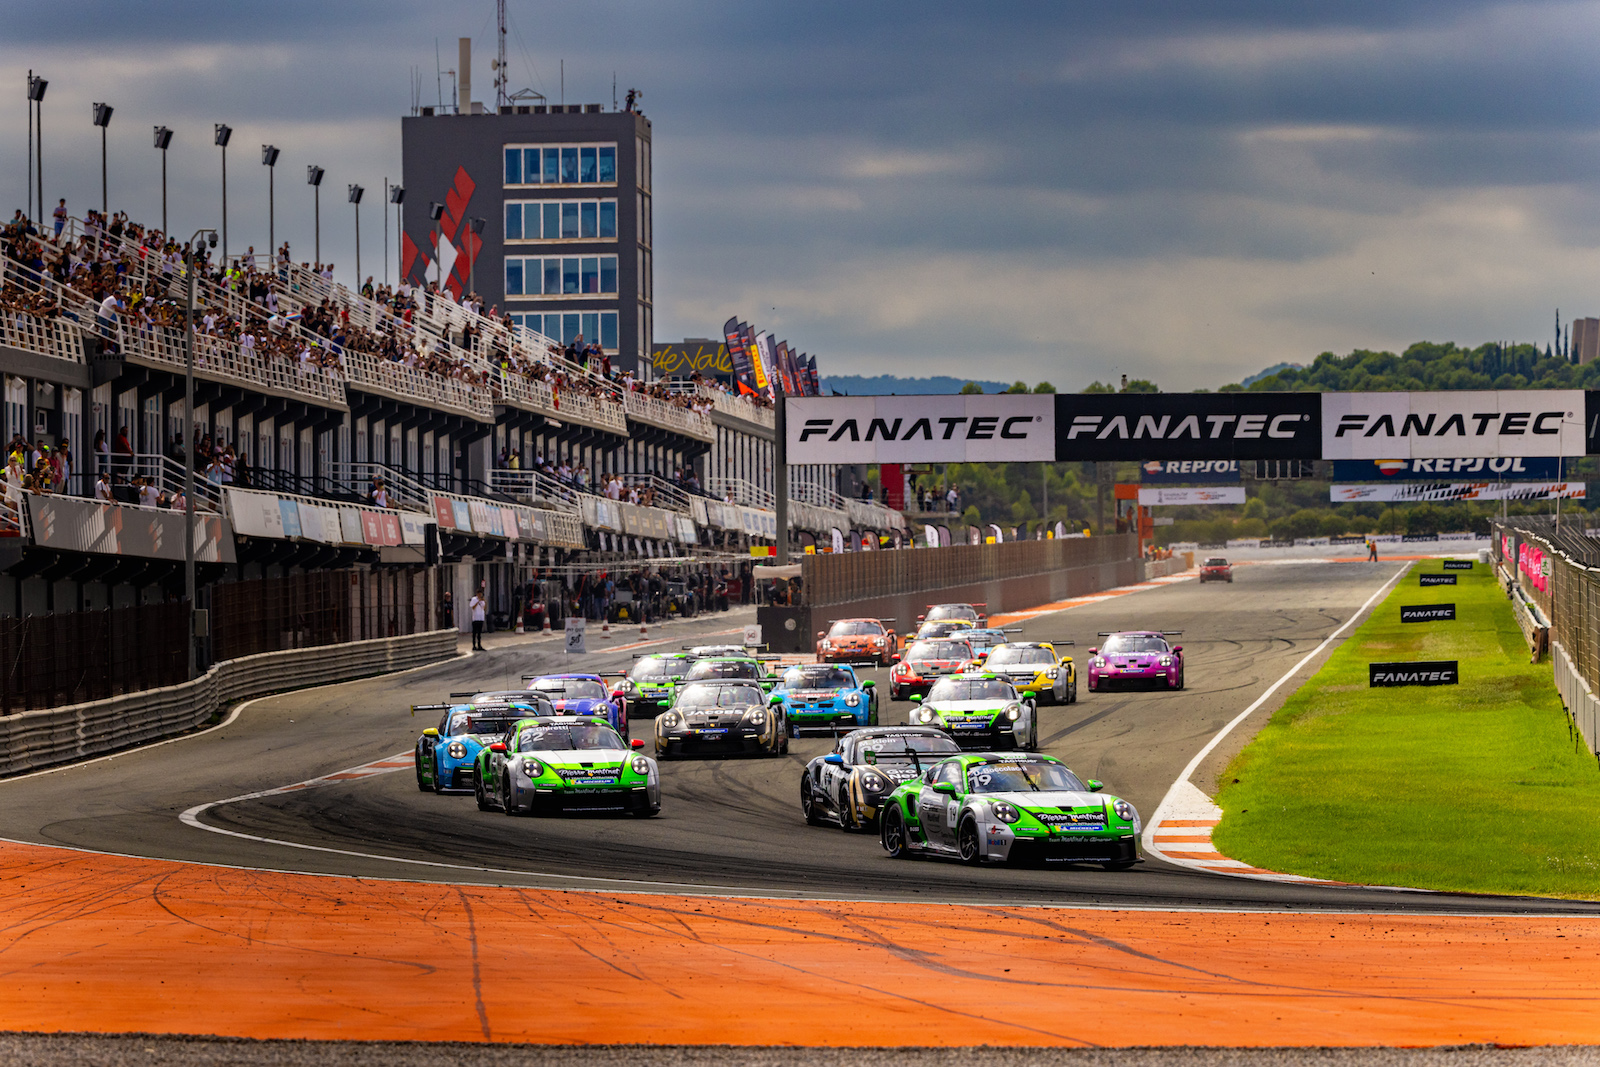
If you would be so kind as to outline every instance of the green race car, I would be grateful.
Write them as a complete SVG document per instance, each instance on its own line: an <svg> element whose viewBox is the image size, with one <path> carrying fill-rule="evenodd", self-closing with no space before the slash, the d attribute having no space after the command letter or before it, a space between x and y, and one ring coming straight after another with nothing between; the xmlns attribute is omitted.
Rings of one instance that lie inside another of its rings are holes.
<svg viewBox="0 0 1600 1067"><path fill-rule="evenodd" d="M1137 842L1143 825L1134 806L1119 798L1098 794L1101 782L1082 782L1059 760L1042 754L974 753L945 758L922 775L900 784L880 809L880 841L891 857L904 858L923 853L956 857L973 866L988 860L1001 862L1095 863L1109 870L1126 870L1139 861Z"/></svg>
<svg viewBox="0 0 1600 1067"><path fill-rule="evenodd" d="M695 661L695 657L688 653L661 653L640 656L634 666L622 679L618 687L625 701L625 712L628 718L645 717L653 718L670 708L675 697L678 682Z"/></svg>
<svg viewBox="0 0 1600 1067"><path fill-rule="evenodd" d="M925 698L915 695L910 698L919 704L908 713L907 725L930 726L944 731L963 748L981 750L999 749L1038 750L1038 722L1033 690L1018 691L1011 683L993 673L968 672L937 679Z"/></svg>
<svg viewBox="0 0 1600 1067"><path fill-rule="evenodd" d="M655 816L660 810L661 785L658 765L653 758L633 751L603 716L541 716L517 720L504 740L488 745L478 754L475 792L479 810L499 809L510 815L565 810L626 812L643 817ZM643 739L634 740L632 748L643 748Z"/></svg>
<svg viewBox="0 0 1600 1067"><path fill-rule="evenodd" d="M770 691L777 683L779 677L768 674L763 664L763 659L752 656L718 656L700 658L678 679L683 683L702 681L732 681L747 680L758 684L765 690Z"/></svg>

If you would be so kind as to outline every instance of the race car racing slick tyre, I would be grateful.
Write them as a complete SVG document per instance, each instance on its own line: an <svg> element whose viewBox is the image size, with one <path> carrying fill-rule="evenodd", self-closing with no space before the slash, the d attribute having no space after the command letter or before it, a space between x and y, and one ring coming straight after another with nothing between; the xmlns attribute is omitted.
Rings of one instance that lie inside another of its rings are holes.
<svg viewBox="0 0 1600 1067"><path fill-rule="evenodd" d="M432 791L437 795L442 795L445 790L438 772L437 763L434 763L434 772L432 778Z"/></svg>
<svg viewBox="0 0 1600 1067"><path fill-rule="evenodd" d="M841 785L839 793L837 810L840 828L846 833L852 833L861 829L859 822L855 818L847 786Z"/></svg>
<svg viewBox="0 0 1600 1067"><path fill-rule="evenodd" d="M1182 691L1185 687L1185 671L1180 670L1175 688Z"/></svg>
<svg viewBox="0 0 1600 1067"><path fill-rule="evenodd" d="M500 793L503 813L509 817L514 817L522 814L514 808L511 799L509 778L502 783Z"/></svg>
<svg viewBox="0 0 1600 1067"><path fill-rule="evenodd" d="M801 797L800 803L802 812L808 825L817 826L825 825L825 821L817 810L817 803L808 778L802 778L800 793Z"/></svg>
<svg viewBox="0 0 1600 1067"><path fill-rule="evenodd" d="M637 818L645 819L654 817L658 815L660 810L659 805L635 809L631 814Z"/></svg>
<svg viewBox="0 0 1600 1067"><path fill-rule="evenodd" d="M418 756L415 765L416 780L419 791L426 792L432 791L432 787L425 779L423 773L420 756Z"/></svg>
<svg viewBox="0 0 1600 1067"><path fill-rule="evenodd" d="M959 856L962 862L971 866L979 865L982 861L981 838L978 826L975 820L969 815L963 819L958 830L957 840Z"/></svg>
<svg viewBox="0 0 1600 1067"><path fill-rule="evenodd" d="M481 780L475 782L474 792L477 806L479 811L488 811L492 810L492 805Z"/></svg>
<svg viewBox="0 0 1600 1067"><path fill-rule="evenodd" d="M871 727L875 727L879 725L879 719L878 706L875 699L869 705L867 725Z"/></svg>
<svg viewBox="0 0 1600 1067"><path fill-rule="evenodd" d="M1066 703L1070 705L1076 703L1078 699L1077 684L1075 680L1068 687Z"/></svg>
<svg viewBox="0 0 1600 1067"><path fill-rule="evenodd" d="M911 857L908 834L903 813L897 805L890 808L883 817L880 838L882 845L892 859L906 859Z"/></svg>

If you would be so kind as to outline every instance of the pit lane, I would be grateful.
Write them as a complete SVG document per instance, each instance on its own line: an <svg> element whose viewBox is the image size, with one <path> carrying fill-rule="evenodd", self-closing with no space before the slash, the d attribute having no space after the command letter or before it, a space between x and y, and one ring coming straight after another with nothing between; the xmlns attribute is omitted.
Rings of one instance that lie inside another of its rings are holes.
<svg viewBox="0 0 1600 1067"><path fill-rule="evenodd" d="M408 752L426 722L408 715L409 704L436 702L452 691L515 687L524 672L573 669L553 643L515 645L402 674L255 701L226 728L62 771L1 783L0 837L145 857L319 874L637 893L642 891L897 901L1173 908L1596 914L1600 907L1568 902L1243 881L1149 861L1131 870L970 868L938 860L899 862L888 859L873 836L807 826L798 812L798 783L804 763L832 745L827 739L797 739L784 759L679 761L663 765L663 811L657 819L585 817L514 819L477 811L471 797L419 793L408 769L218 805L216 801L275 788ZM1080 662L1100 630L1144 628L1184 631L1187 690L1092 694L1082 685L1077 705L1041 708L1040 747L1130 801L1149 819L1176 776L1213 735L1357 610L1400 564L1307 563L1239 568L1233 585L1184 582L1034 618L1025 625L1026 639L1074 639ZM1287 684L1204 762L1194 777L1202 789L1292 689ZM663 632L667 649L729 626L730 615L682 623ZM871 671L883 695L880 722L901 722L911 705L887 700L887 671ZM598 652L585 659L587 669L622 669L630 654ZM190 809L203 809L195 820L230 834L206 832L179 820ZM649 731L648 720L634 720L636 737Z"/></svg>

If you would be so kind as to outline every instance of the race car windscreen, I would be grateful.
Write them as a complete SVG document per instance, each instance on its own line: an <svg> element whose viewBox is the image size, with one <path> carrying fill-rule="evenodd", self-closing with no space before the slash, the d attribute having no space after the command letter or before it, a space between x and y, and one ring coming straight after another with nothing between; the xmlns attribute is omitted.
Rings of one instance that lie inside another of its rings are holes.
<svg viewBox="0 0 1600 1067"><path fill-rule="evenodd" d="M966 605L941 605L930 608L925 617L926 621L955 620L967 620L976 621L978 617L976 610Z"/></svg>
<svg viewBox="0 0 1600 1067"><path fill-rule="evenodd" d="M1059 764L1043 762L1018 762L1011 763L992 763L975 765L968 770L968 790L975 793L987 793L1069 791L1086 792L1084 785L1070 770Z"/></svg>
<svg viewBox="0 0 1600 1067"><path fill-rule="evenodd" d="M645 682L666 682L674 675L682 673L684 665L680 660L659 656L649 656L641 659L636 663L628 676L630 680L636 683Z"/></svg>
<svg viewBox="0 0 1600 1067"><path fill-rule="evenodd" d="M501 736L509 732L516 721L529 713L525 710L507 710L501 711L460 710L453 712L446 732L447 736L458 736L470 734Z"/></svg>
<svg viewBox="0 0 1600 1067"><path fill-rule="evenodd" d="M991 648L1006 641L1006 635L1000 632L970 629L962 631L960 636L976 649Z"/></svg>
<svg viewBox="0 0 1600 1067"><path fill-rule="evenodd" d="M1014 689L1009 683L996 679L976 679L946 678L935 682L924 703L934 703L942 701L989 701L1002 702L1016 699Z"/></svg>
<svg viewBox="0 0 1600 1067"><path fill-rule="evenodd" d="M1217 557L1206 559L1203 565L1207 567L1225 567L1229 565L1225 558Z"/></svg>
<svg viewBox="0 0 1600 1067"><path fill-rule="evenodd" d="M857 682L848 671L834 667L806 666L793 667L786 671L782 680L783 686L788 689L811 690L835 690L843 688L854 688Z"/></svg>
<svg viewBox="0 0 1600 1067"><path fill-rule="evenodd" d="M572 723L568 724L546 724L525 726L518 734L518 751L609 750L626 750L627 746L611 727L590 723Z"/></svg>
<svg viewBox="0 0 1600 1067"><path fill-rule="evenodd" d="M1169 651L1166 641L1160 637L1129 635L1114 635L1107 638L1100 652L1105 655L1148 653L1165 653Z"/></svg>
<svg viewBox="0 0 1600 1067"><path fill-rule="evenodd" d="M883 636L884 632L883 628L877 623L864 621L841 621L833 624L828 633L828 637L833 638L861 636Z"/></svg>
<svg viewBox="0 0 1600 1067"><path fill-rule="evenodd" d="M951 739L944 736L909 735L866 739L859 742L856 747L854 762L871 762L912 761L908 749L919 757L929 756L939 757L960 752L960 747ZM930 760L919 759L925 766Z"/></svg>
<svg viewBox="0 0 1600 1067"><path fill-rule="evenodd" d="M1049 666L1055 664L1055 658L1051 650L1040 648L1018 647L1006 647L1002 646L992 651L986 662L989 667L1033 665Z"/></svg>
<svg viewBox="0 0 1600 1067"><path fill-rule="evenodd" d="M717 678L759 679L763 676L759 664L751 661L736 661L701 660L694 665L684 677L685 681L692 681Z"/></svg>
<svg viewBox="0 0 1600 1067"><path fill-rule="evenodd" d="M589 679L576 679L544 678L536 680L530 685L530 689L545 695L549 699L577 700L590 699L604 699L606 695L605 688L600 682Z"/></svg>
<svg viewBox="0 0 1600 1067"><path fill-rule="evenodd" d="M685 687L675 705L674 710L688 710L735 707L765 704L765 699L759 687L742 685L724 685L690 684Z"/></svg>
<svg viewBox="0 0 1600 1067"><path fill-rule="evenodd" d="M921 661L971 660L973 654L970 646L966 642L933 640L917 642L911 646L904 658L908 660Z"/></svg>

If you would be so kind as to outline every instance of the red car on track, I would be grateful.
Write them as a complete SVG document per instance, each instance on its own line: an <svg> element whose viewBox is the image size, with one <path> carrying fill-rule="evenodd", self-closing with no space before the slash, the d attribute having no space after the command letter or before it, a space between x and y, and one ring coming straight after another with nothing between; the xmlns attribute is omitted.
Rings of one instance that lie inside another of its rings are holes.
<svg viewBox="0 0 1600 1067"><path fill-rule="evenodd" d="M891 671L891 700L906 700L913 693L925 695L939 677L960 673L976 657L971 644L953 637L914 641Z"/></svg>
<svg viewBox="0 0 1600 1067"><path fill-rule="evenodd" d="M882 620L870 618L836 620L827 631L817 631L816 654L818 662L858 662L871 659L886 666L898 659L898 637Z"/></svg>
<svg viewBox="0 0 1600 1067"><path fill-rule="evenodd" d="M1209 581L1224 581L1231 584L1233 580L1232 567L1224 557L1211 557L1204 560L1200 569L1199 580L1202 584Z"/></svg>

